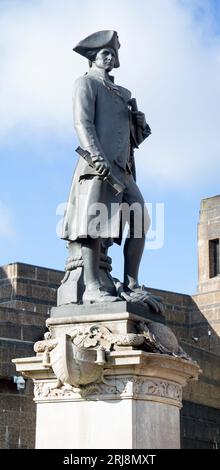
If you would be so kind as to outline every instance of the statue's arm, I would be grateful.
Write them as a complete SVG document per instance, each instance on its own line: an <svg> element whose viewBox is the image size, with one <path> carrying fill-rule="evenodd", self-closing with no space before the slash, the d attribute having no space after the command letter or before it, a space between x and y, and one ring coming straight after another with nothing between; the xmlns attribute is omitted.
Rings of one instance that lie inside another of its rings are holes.
<svg viewBox="0 0 220 470"><path fill-rule="evenodd" d="M140 140L139 144L143 142L151 133L151 131L150 126L146 123L145 127L141 129L140 136L141 134L141 142Z"/></svg>
<svg viewBox="0 0 220 470"><path fill-rule="evenodd" d="M89 151L91 155L96 156L100 155L104 158L104 153L96 133L95 124L94 125L95 117L95 105L97 92L95 83L85 77L82 77L75 82L73 98L74 122L74 126L82 148Z"/></svg>
<svg viewBox="0 0 220 470"><path fill-rule="evenodd" d="M136 140L138 145L139 145L151 134L151 130L149 126L146 121L144 113L140 112L142 111L138 111L134 113L133 112L135 122L136 132Z"/></svg>

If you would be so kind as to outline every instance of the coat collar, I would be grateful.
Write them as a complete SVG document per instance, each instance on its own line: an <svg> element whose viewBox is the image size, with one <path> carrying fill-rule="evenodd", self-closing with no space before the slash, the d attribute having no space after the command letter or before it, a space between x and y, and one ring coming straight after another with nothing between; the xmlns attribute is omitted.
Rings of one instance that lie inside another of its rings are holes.
<svg viewBox="0 0 220 470"><path fill-rule="evenodd" d="M125 102L127 103L128 101L131 97L131 92L125 88L114 84L114 76L109 75L105 70L97 68L90 68L87 74L88 76L92 76L101 81L105 87L118 96Z"/></svg>
<svg viewBox="0 0 220 470"><path fill-rule="evenodd" d="M108 74L104 69L91 67L88 72L88 75L96 77L98 79L103 80L105 81L113 84L114 82L114 76Z"/></svg>

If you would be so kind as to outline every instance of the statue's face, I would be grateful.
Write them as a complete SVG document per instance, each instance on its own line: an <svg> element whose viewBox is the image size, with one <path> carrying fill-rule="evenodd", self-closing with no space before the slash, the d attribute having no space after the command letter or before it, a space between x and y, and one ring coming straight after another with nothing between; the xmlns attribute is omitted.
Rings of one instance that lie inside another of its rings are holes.
<svg viewBox="0 0 220 470"><path fill-rule="evenodd" d="M108 73L109 72L114 68L115 62L116 59L114 50L110 48L103 48L97 53L94 63L95 61L95 65L99 68L105 69Z"/></svg>

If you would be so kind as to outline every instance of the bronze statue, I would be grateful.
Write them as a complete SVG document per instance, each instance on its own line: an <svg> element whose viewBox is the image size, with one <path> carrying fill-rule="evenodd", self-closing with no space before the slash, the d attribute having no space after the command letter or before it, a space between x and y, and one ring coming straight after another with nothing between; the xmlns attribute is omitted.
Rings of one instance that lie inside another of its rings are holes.
<svg viewBox="0 0 220 470"><path fill-rule="evenodd" d="M97 32L82 40L73 50L85 57L89 60L89 69L87 73L76 81L74 88L74 124L81 148L77 149L81 155L76 167L69 197L66 213L64 219L62 238L69 242L70 252L74 253L77 245L78 255L72 257L84 270L83 274L84 290L80 300L84 303L91 302L118 301L122 291L125 299L149 300L150 305L159 310L156 298L152 298L138 283L138 271L145 243L145 238L149 225L149 217L143 198L135 180L134 150L151 134L150 126L146 122L144 113L138 110L135 99L131 97L131 92L127 89L114 83L114 78L110 74L111 70L120 66L118 52L120 45L117 32L107 30ZM116 283L108 272L104 278L100 268L103 259L108 260L107 249L115 242L120 244L126 219L129 223L129 233L124 245L124 279L123 284ZM104 207L103 216L97 227L96 221L97 209ZM130 207L135 207L127 218L122 216ZM111 210L116 207L115 212Z"/></svg>

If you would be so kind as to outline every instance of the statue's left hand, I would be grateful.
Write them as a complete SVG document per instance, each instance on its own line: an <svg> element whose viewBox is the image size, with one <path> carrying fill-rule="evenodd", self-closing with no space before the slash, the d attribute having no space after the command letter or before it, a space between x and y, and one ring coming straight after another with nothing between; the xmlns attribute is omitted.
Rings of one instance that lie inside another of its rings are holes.
<svg viewBox="0 0 220 470"><path fill-rule="evenodd" d="M136 120L138 126L142 128L142 130L143 128L144 130L147 125L147 123L145 118L145 114L140 111L134 111L136 112L132 112L132 113L134 116Z"/></svg>

